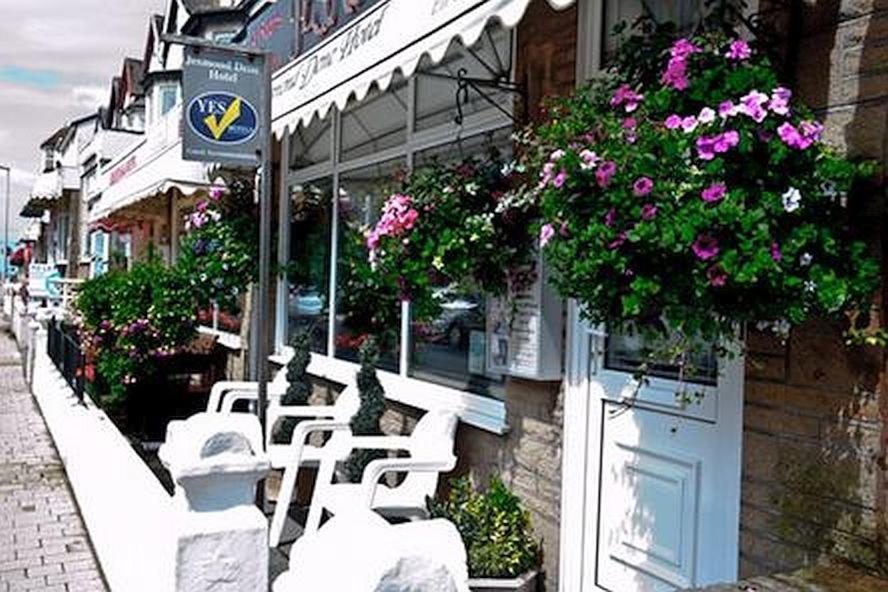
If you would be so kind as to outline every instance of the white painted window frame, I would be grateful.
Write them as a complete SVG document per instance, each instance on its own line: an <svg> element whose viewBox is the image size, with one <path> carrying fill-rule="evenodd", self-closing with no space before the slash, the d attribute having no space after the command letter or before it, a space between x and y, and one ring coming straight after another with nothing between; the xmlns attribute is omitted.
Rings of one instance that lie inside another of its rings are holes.
<svg viewBox="0 0 888 592"><path fill-rule="evenodd" d="M416 154L427 149L446 145L461 139L498 131L513 126L510 119L493 108L465 116L462 126L448 123L420 131L416 131L416 79L414 75L407 82L406 139L402 145L346 161L340 161L342 114L335 106L326 117L331 118L330 157L327 161L293 171L287 170L281 175L279 221L278 263L282 266L288 262L290 250L290 188L295 185L327 177L331 178L333 197L338 195L341 174L400 158L410 170ZM463 422L496 434L504 434L508 431L504 401L410 377L410 304L404 301L401 306L399 372L379 370L378 375L389 399L420 409L446 407L455 409ZM327 345L327 355L314 353L309 370L311 374L339 383L353 382L359 365L335 357L336 301L338 242L338 199L333 199L330 256L329 307ZM270 357L273 362L284 365L293 353L285 344L288 333L288 285L285 278L278 278L275 318L275 355ZM290 160L290 137L288 133L282 138L281 168L288 169ZM516 33L511 31L513 79L516 60Z"/></svg>

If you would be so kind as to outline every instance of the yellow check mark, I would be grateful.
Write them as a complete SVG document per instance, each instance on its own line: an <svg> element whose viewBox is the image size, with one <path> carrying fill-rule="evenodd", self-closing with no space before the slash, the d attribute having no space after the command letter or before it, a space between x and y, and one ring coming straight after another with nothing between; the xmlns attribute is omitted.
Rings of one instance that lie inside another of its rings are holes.
<svg viewBox="0 0 888 592"><path fill-rule="evenodd" d="M215 114L209 116L204 119L204 122L215 138L218 141L228 128L240 117L241 111L241 98L236 98L226 110L221 119L218 122Z"/></svg>

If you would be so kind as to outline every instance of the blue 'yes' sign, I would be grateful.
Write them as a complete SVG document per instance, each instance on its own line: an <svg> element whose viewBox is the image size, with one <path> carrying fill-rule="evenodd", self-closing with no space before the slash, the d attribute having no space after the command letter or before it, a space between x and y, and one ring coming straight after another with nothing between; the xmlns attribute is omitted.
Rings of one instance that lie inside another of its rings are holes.
<svg viewBox="0 0 888 592"><path fill-rule="evenodd" d="M200 95L192 99L187 109L188 124L195 133L207 141L221 145L237 145L251 140L259 130L258 114L256 108L244 98L230 93L211 93Z"/></svg>
<svg viewBox="0 0 888 592"><path fill-rule="evenodd" d="M253 167L259 165L259 151L263 146L264 136L261 89L265 82L263 74L264 62L262 56L249 56L236 51L186 46L183 68L184 118L183 133L183 159L188 160L210 162L222 165Z"/></svg>

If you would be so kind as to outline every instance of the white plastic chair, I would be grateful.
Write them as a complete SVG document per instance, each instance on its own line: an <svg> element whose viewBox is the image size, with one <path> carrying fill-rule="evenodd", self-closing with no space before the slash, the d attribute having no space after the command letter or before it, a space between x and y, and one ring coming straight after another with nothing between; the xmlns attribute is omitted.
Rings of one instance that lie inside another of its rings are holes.
<svg viewBox="0 0 888 592"><path fill-rule="evenodd" d="M281 369L269 385L268 406L266 410L266 428L265 451L274 469L281 469L287 467L294 457L294 451L291 447L291 443L273 443L274 427L278 421L290 418L302 420L297 427L314 432L333 432L331 440L324 446L304 445L298 462L304 466L318 466L327 449L340 449L340 442L344 440L352 418L360 407L360 399L355 386L348 386L338 395L334 405L310 406L282 405L281 398L287 387L285 369ZM257 402L258 396L258 383L229 381L218 383L213 387L208 404L208 413L231 413L235 404L239 401ZM298 434L294 429L292 443Z"/></svg>
<svg viewBox="0 0 888 592"><path fill-rule="evenodd" d="M324 509L334 514L355 506L370 508L384 515L414 519L427 517L426 497L435 495L440 473L450 471L455 467L456 458L453 452L457 418L453 411L433 410L421 418L410 436L353 436L349 428L321 422L315 427L304 422L296 427L293 435L292 457L285 470L282 484L270 531L270 546L276 547L279 543L295 484L302 457L307 452L306 439L312 431L334 430L334 436L344 434L345 438L330 441L323 452L304 534L312 534L318 530ZM336 462L345 458L354 449L364 449L408 452L411 456L404 458L388 458L371 461L365 469L361 483L332 483ZM407 474L402 483L395 487L380 486L379 481L383 475L394 472Z"/></svg>

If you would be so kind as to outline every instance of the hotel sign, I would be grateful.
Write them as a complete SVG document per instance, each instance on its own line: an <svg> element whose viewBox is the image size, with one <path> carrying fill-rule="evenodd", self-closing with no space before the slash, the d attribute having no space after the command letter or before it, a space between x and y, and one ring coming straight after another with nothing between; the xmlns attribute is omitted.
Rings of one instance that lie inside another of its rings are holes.
<svg viewBox="0 0 888 592"><path fill-rule="evenodd" d="M249 56L221 50L186 46L183 73L184 112L183 139L183 159L239 166L258 166L262 137L261 89L263 82L263 57Z"/></svg>

